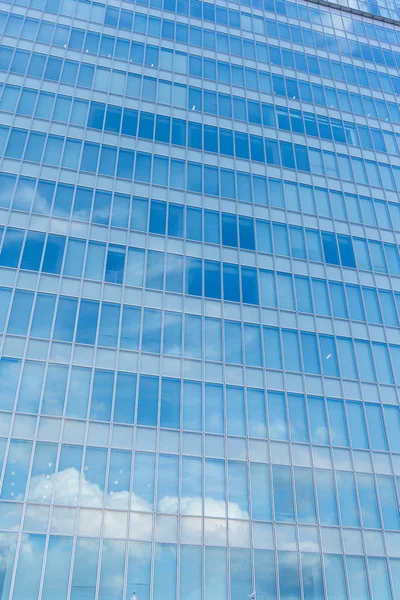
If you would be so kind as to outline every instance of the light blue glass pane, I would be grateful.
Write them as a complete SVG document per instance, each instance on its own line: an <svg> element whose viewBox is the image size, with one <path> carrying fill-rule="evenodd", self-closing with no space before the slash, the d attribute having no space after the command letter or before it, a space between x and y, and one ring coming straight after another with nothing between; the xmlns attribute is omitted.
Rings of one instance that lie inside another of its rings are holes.
<svg viewBox="0 0 400 600"><path fill-rule="evenodd" d="M288 440L288 434L286 410L285 395L277 392L268 392L268 417L270 432L271 439Z"/></svg>
<svg viewBox="0 0 400 600"><path fill-rule="evenodd" d="M215 384L205 384L205 429L207 432L218 433L224 433L224 399L222 386Z"/></svg>
<svg viewBox="0 0 400 600"><path fill-rule="evenodd" d="M349 578L350 600L370 600L365 560L364 557L346 556L346 562Z"/></svg>
<svg viewBox="0 0 400 600"><path fill-rule="evenodd" d="M140 378L139 388L138 407L137 422L141 425L149 425L156 426L158 421L158 393L159 381L157 377L146 376L142 375Z"/></svg>
<svg viewBox="0 0 400 600"><path fill-rule="evenodd" d="M349 423L351 442L353 447L358 448L365 448L369 448L366 430L365 420L362 403L352 402L347 402L347 411Z"/></svg>
<svg viewBox="0 0 400 600"><path fill-rule="evenodd" d="M200 515L202 512L201 502L202 496L202 477L203 473L202 462L201 458L188 457L186 456L182 458L182 486L181 513L188 515Z"/></svg>
<svg viewBox="0 0 400 600"><path fill-rule="evenodd" d="M267 327L263 327L264 347L264 353L266 365L267 368L276 369L282 369L282 362L279 331L278 329Z"/></svg>
<svg viewBox="0 0 400 600"><path fill-rule="evenodd" d="M81 486L80 497L80 502L82 506L93 507L104 506L104 494L106 474L107 458L107 449L90 447L86 449L85 460L83 465L85 485ZM96 495L93 494L93 489L96 489Z"/></svg>
<svg viewBox="0 0 400 600"><path fill-rule="evenodd" d="M27 333L33 302L33 293L29 292L19 291L17 290L14 296L12 307L9 319L7 331L9 334L26 335Z"/></svg>
<svg viewBox="0 0 400 600"><path fill-rule="evenodd" d="M43 560L45 544L45 536L39 535L25 535L22 538L17 567L12 598L15 600L23 600L31 595L36 598L39 593L40 578Z"/></svg>
<svg viewBox="0 0 400 600"><path fill-rule="evenodd" d="M30 362L26 362L25 365L22 377L17 406L17 410L25 412L35 413L37 414L39 406L43 380L45 365L40 363Z"/></svg>
<svg viewBox="0 0 400 600"><path fill-rule="evenodd" d="M242 353L242 347L241 324L237 322L224 321L225 337L225 361L229 363L242 364L243 360Z"/></svg>
<svg viewBox="0 0 400 600"><path fill-rule="evenodd" d="M318 506L320 522L324 525L338 525L338 516L334 483L332 473L328 471L317 470L315 474L316 478Z"/></svg>
<svg viewBox="0 0 400 600"><path fill-rule="evenodd" d="M297 516L299 523L316 523L317 519L316 514L316 510L313 481L311 469L307 469L295 468L294 470Z"/></svg>
<svg viewBox="0 0 400 600"><path fill-rule="evenodd" d="M35 305L30 334L32 337L36 337L48 339L50 338L56 299L55 295L38 294Z"/></svg>
<svg viewBox="0 0 400 600"><path fill-rule="evenodd" d="M50 364L48 368L45 387L42 404L42 412L48 414L62 416L63 412L66 390L68 374L68 367L54 364Z"/></svg>
<svg viewBox="0 0 400 600"><path fill-rule="evenodd" d="M120 317L120 305L118 305L103 303L102 305L98 341L98 345L116 348L118 340L118 333Z"/></svg>
<svg viewBox="0 0 400 600"><path fill-rule="evenodd" d="M294 511L292 487L291 474L289 467L283 467L273 466L272 470L273 478L274 503L275 507L275 519L278 521L294 521Z"/></svg>
<svg viewBox="0 0 400 600"><path fill-rule="evenodd" d="M390 447L392 451L396 452L400 452L400 415L399 408L386 405L383 408L385 416L386 424L387 431L390 443Z"/></svg>
<svg viewBox="0 0 400 600"><path fill-rule="evenodd" d="M301 559L302 573L304 597L305 600L324 600L324 591L322 574L321 561L320 555L312 553L301 553Z"/></svg>
<svg viewBox="0 0 400 600"><path fill-rule="evenodd" d="M342 526L350 526L359 527L359 519L357 505L355 488L353 474L351 473L338 472L336 477L337 481L339 502Z"/></svg>
<svg viewBox="0 0 400 600"><path fill-rule="evenodd" d="M182 545L180 549L180 598L189 598L192 600L201 600L202 596L202 552L201 547L196 546Z"/></svg>
<svg viewBox="0 0 400 600"><path fill-rule="evenodd" d="M390 565L391 571L394 590L396 600L400 597L400 560L396 559L390 559Z"/></svg>
<svg viewBox="0 0 400 600"><path fill-rule="evenodd" d="M398 502L396 496L395 488L393 479L391 477L379 476L377 478L377 482L382 513L383 523L385 529L389 529L400 530L400 519Z"/></svg>
<svg viewBox="0 0 400 600"><path fill-rule="evenodd" d="M230 571L231 575L230 579L231 587L231 600L240 600L246 594L248 589L252 587L252 575L250 550L239 548L231 548L230 553Z"/></svg>
<svg viewBox="0 0 400 600"><path fill-rule="evenodd" d="M210 600L227 600L228 595L227 584L227 565L226 548L215 548L206 546L205 551L205 596Z"/></svg>
<svg viewBox="0 0 400 600"><path fill-rule="evenodd" d="M93 386L90 410L90 419L107 421L111 421L111 409L113 393L114 379L114 372L108 371L96 370L94 375Z"/></svg>
<svg viewBox="0 0 400 600"><path fill-rule="evenodd" d="M276 578L275 559L273 551L255 550L254 557L254 564L256 588L257 597L260 597L264 600L266 600L270 597L276 597Z"/></svg>
<svg viewBox="0 0 400 600"><path fill-rule="evenodd" d="M9 358L0 358L0 379L3 383L0 387L0 407L4 410L12 410L14 405L21 366L21 361Z"/></svg>
<svg viewBox="0 0 400 600"><path fill-rule="evenodd" d="M239 435L243 436L246 435L245 413L244 396L244 392L243 388L227 386L226 391L226 402L227 424L227 433L233 435Z"/></svg>
<svg viewBox="0 0 400 600"><path fill-rule="evenodd" d="M252 389L247 389L247 416L249 435L251 437L256 437L267 438L266 409L264 391Z"/></svg>
<svg viewBox="0 0 400 600"><path fill-rule="evenodd" d="M202 428L202 388L201 383L195 382L185 381L183 385L183 428L189 430L200 431ZM222 409L223 411L223 404Z"/></svg>
<svg viewBox="0 0 400 600"><path fill-rule="evenodd" d="M225 466L223 461L211 459L206 459L205 464L205 516L217 516L221 517L225 514L226 510L225 504L226 500L225 479Z"/></svg>
<svg viewBox="0 0 400 600"><path fill-rule="evenodd" d="M122 600L123 596L124 571L125 559L125 542L114 540L104 540L102 550L102 558L100 572L99 594L98 594L99 600Z"/></svg>
<svg viewBox="0 0 400 600"><path fill-rule="evenodd" d="M14 564L17 539L17 534L12 533L4 533L0 545L1 566L0 575L0 592L4 598L8 598L11 585L13 568Z"/></svg>
<svg viewBox="0 0 400 600"><path fill-rule="evenodd" d="M99 539L92 539L81 538L77 540L75 552L75 557L72 577L71 594L71 600L81 600L83 598L90 600L94 600L96 592L96 580L98 564L99 550Z"/></svg>
<svg viewBox="0 0 400 600"><path fill-rule="evenodd" d="M207 360L222 361L222 324L221 320L217 319L205 318L205 359Z"/></svg>
<svg viewBox="0 0 400 600"><path fill-rule="evenodd" d="M343 559L341 556L331 555L324 555L324 567L328 600L336 600L340 597L340 600L347 600L348 597L346 589L344 571Z"/></svg>
<svg viewBox="0 0 400 600"><path fill-rule="evenodd" d="M32 447L32 443L13 439L10 443L6 465L3 480L2 488L0 497L3 499L8 499L23 500L25 493L31 453Z"/></svg>
<svg viewBox="0 0 400 600"><path fill-rule="evenodd" d="M327 403L331 435L332 445L343 446L348 446L348 440L347 429L344 410L343 402L339 400L328 399Z"/></svg>
<svg viewBox="0 0 400 600"><path fill-rule="evenodd" d="M80 367L72 367L67 400L66 415L71 417L86 418L88 406L91 380L92 373L91 369Z"/></svg>
<svg viewBox="0 0 400 600"><path fill-rule="evenodd" d="M378 503L373 476L366 474L357 474L357 483L361 512L362 520L364 527L371 528L381 528L381 523L379 514Z"/></svg>
<svg viewBox="0 0 400 600"><path fill-rule="evenodd" d="M326 416L325 403L323 398L309 396L307 400L308 404L310 424L311 438L313 443L327 444L329 443L328 434L328 428Z"/></svg>
<svg viewBox="0 0 400 600"><path fill-rule="evenodd" d="M127 595L140 591L140 596L145 600L149 600L150 594L151 553L151 544L144 542L129 542L128 551L127 582Z"/></svg>
<svg viewBox="0 0 400 600"><path fill-rule="evenodd" d="M387 446L386 435L384 428L383 418L381 408L378 404L371 404L367 403L365 406L367 420L371 444L371 448L375 450L387 450Z"/></svg>
<svg viewBox="0 0 400 600"><path fill-rule="evenodd" d="M305 405L304 396L299 395L289 394L288 399L290 426L291 437L292 441L301 442L309 442L307 421L305 409Z"/></svg>
<svg viewBox="0 0 400 600"><path fill-rule="evenodd" d="M181 386L179 380L164 378L162 379L161 398L160 426L179 429L180 425L180 392Z"/></svg>
<svg viewBox="0 0 400 600"><path fill-rule="evenodd" d="M283 600L300 600L301 596L300 588L299 573L297 561L297 554L293 552L278 552L278 566L279 580L280 598Z"/></svg>
<svg viewBox="0 0 400 600"><path fill-rule="evenodd" d="M252 518L255 520L271 520L272 514L270 484L270 472L268 466L255 463L251 463L250 467L252 500Z"/></svg>
<svg viewBox="0 0 400 600"><path fill-rule="evenodd" d="M387 563L385 558L375 558L367 557L370 574L372 591L373 600L392 600L393 596L392 595L388 576Z"/></svg>
<svg viewBox="0 0 400 600"><path fill-rule="evenodd" d="M136 383L137 376L134 374L118 372L117 376L117 380L114 405L113 420L117 422L133 424L135 411Z"/></svg>
<svg viewBox="0 0 400 600"><path fill-rule="evenodd" d="M57 536L51 536L49 542L43 585L42 596L43 600L52 600L55 598L63 598L67 597L68 590L69 574L72 550L72 538Z"/></svg>
<svg viewBox="0 0 400 600"><path fill-rule="evenodd" d="M174 600L176 596L176 584L177 574L176 575L177 564L176 545L156 544L154 562L154 583L153 594L154 600Z"/></svg>

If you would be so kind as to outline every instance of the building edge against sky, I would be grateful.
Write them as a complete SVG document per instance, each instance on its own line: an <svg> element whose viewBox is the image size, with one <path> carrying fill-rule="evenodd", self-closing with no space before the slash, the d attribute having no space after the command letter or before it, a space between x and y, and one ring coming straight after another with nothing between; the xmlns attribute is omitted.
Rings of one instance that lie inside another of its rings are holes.
<svg viewBox="0 0 400 600"><path fill-rule="evenodd" d="M252 594L258 600L400 600L400 255L400 74L400 7L394 0L353 0L335 8L304 1L262 0L211 3L188 0L94 3L78 0L0 0L0 600L129 600L135 592L138 600L244 600Z"/></svg>

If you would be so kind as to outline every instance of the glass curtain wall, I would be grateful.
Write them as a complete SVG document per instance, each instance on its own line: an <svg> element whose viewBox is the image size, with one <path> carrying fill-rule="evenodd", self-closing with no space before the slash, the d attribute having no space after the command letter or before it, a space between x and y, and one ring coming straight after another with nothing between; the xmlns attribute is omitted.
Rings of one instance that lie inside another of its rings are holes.
<svg viewBox="0 0 400 600"><path fill-rule="evenodd" d="M400 600L400 20L399 4L390 0L349 0L330 8L306 1L262 0L201 2L197 0L155 0L94 2L79 0L0 0L0 600L132 600L217 600Z"/></svg>

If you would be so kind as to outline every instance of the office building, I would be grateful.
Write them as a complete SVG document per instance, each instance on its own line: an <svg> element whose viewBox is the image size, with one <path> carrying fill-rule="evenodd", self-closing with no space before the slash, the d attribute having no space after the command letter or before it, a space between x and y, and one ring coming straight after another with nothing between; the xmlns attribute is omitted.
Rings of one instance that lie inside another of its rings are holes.
<svg viewBox="0 0 400 600"><path fill-rule="evenodd" d="M201 2L197 0L84 1L80 0L0 0L0 490L0 600L131 600L216 600L400 600L400 256L400 8L394 0L350 0L326 5L304 0L256 0Z"/></svg>

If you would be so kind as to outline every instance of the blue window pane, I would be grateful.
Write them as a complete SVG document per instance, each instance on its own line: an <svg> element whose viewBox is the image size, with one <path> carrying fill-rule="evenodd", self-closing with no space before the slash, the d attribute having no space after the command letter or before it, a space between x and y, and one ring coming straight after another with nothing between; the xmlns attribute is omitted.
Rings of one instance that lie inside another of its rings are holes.
<svg viewBox="0 0 400 600"><path fill-rule="evenodd" d="M178 380L163 378L162 382L161 393L160 425L162 427L167 427L176 429L180 428L180 381Z"/></svg>
<svg viewBox="0 0 400 600"><path fill-rule="evenodd" d="M105 280L108 282L122 284L124 275L125 255L125 247L113 245L109 245L106 262L106 267Z"/></svg>
<svg viewBox="0 0 400 600"><path fill-rule="evenodd" d="M4 357L0 359L0 376L3 383L0 390L0 407L4 410L12 411L13 409L21 366L21 361L14 359Z"/></svg>
<svg viewBox="0 0 400 600"><path fill-rule="evenodd" d="M51 334L54 313L56 301L56 297L54 295L38 294L36 299L35 308L33 315L30 334L31 336L40 338L49 339Z"/></svg>
<svg viewBox="0 0 400 600"><path fill-rule="evenodd" d="M0 255L0 265L10 267L17 268L19 260L23 242L24 234L23 230L19 229L8 228L5 235Z"/></svg>
<svg viewBox="0 0 400 600"><path fill-rule="evenodd" d="M134 374L119 372L118 371L117 378L113 416L113 420L120 423L133 424L135 411L136 383L137 376Z"/></svg>
<svg viewBox="0 0 400 600"><path fill-rule="evenodd" d="M110 421L111 417L111 406L113 393L114 377L114 372L96 370L94 375L92 396L90 410L90 418L97 420Z"/></svg>
<svg viewBox="0 0 400 600"><path fill-rule="evenodd" d="M139 383L138 408L137 421L138 425L145 425L156 426L158 421L158 396L159 380L157 377L145 376L141 375Z"/></svg>
<svg viewBox="0 0 400 600"><path fill-rule="evenodd" d="M15 293L8 324L7 332L11 334L22 335L26 335L28 329L33 302L33 293L17 290Z"/></svg>
<svg viewBox="0 0 400 600"><path fill-rule="evenodd" d="M76 336L76 340L78 343L91 344L95 344L99 307L99 303L94 301L82 300L80 305Z"/></svg>
<svg viewBox="0 0 400 600"><path fill-rule="evenodd" d="M61 270L62 262L63 258L66 239L65 237L51 234L49 234L47 240L45 252L43 260L42 271L48 273L59 274Z"/></svg>
<svg viewBox="0 0 400 600"><path fill-rule="evenodd" d="M41 262L45 239L45 234L36 232L29 231L27 235L21 261L21 268L24 269L36 271L39 271Z"/></svg>

